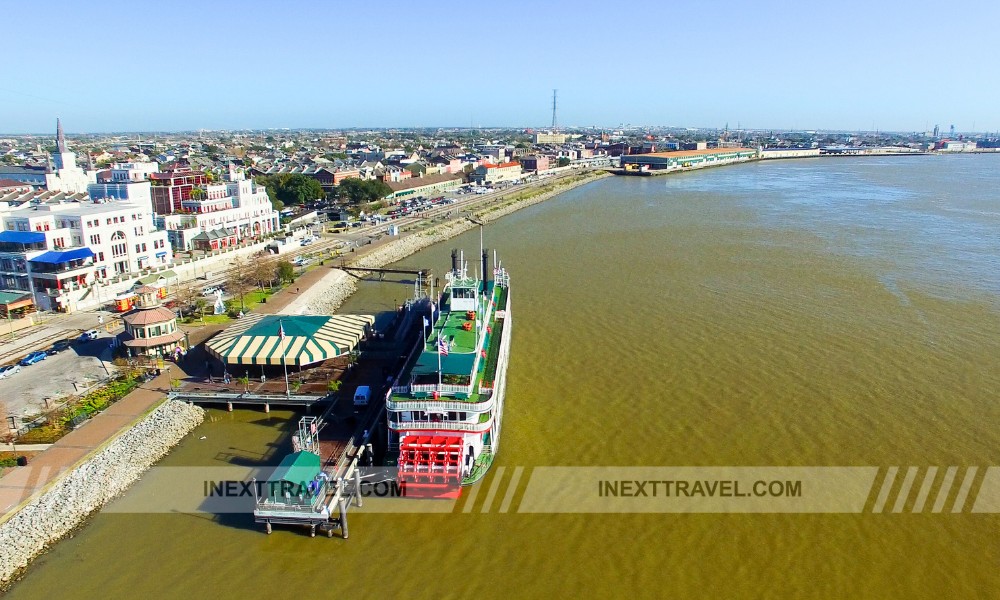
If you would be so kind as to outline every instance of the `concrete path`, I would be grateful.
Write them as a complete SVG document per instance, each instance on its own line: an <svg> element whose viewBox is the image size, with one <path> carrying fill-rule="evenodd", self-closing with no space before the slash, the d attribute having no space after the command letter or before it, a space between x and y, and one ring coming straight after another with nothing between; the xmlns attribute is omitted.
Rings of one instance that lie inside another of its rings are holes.
<svg viewBox="0 0 1000 600"><path fill-rule="evenodd" d="M168 363L168 368L159 376L141 386L107 409L51 445L31 459L27 467L8 468L0 479L0 523L4 522L21 505L31 500L64 473L71 470L86 459L89 454L101 448L124 432L164 400L171 379L178 376L185 377L187 365ZM18 450L28 450L31 446L18 446Z"/></svg>
<svg viewBox="0 0 1000 600"><path fill-rule="evenodd" d="M25 452L39 452L47 449L53 445L51 444L17 444L16 446L13 444L0 444L0 452L15 452L15 448L18 453Z"/></svg>

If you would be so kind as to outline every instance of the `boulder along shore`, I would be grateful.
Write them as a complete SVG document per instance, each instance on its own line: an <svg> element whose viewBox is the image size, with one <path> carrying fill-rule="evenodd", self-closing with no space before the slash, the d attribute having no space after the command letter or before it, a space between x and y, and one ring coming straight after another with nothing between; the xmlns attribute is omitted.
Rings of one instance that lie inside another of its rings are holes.
<svg viewBox="0 0 1000 600"><path fill-rule="evenodd" d="M12 582L31 560L83 523L87 517L121 494L148 469L203 420L205 412L203 408L176 401L165 401L133 426L60 479L40 496L23 506L0 526L0 589Z"/></svg>

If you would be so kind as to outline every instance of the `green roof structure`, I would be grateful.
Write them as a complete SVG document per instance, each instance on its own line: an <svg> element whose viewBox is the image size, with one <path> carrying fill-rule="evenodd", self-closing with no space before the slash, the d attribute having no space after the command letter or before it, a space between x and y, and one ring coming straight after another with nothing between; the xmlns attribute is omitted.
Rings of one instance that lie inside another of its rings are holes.
<svg viewBox="0 0 1000 600"><path fill-rule="evenodd" d="M245 316L205 345L209 353L227 364L240 365L281 365L302 367L346 354L355 348L366 332L374 323L374 317L369 315L299 316L258 314Z"/></svg>

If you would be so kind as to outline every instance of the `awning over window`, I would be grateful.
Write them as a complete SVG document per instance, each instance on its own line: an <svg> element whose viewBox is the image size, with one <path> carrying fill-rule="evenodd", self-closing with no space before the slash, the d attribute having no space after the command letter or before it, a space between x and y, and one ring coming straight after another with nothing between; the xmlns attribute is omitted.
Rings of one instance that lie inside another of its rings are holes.
<svg viewBox="0 0 1000 600"><path fill-rule="evenodd" d="M30 262L57 264L69 262L75 260L79 260L95 256L94 253L89 247L83 247L70 250L60 251L52 251L46 252L30 260Z"/></svg>
<svg viewBox="0 0 1000 600"><path fill-rule="evenodd" d="M45 236L43 232L5 231L0 231L0 242L29 243L34 243L45 242Z"/></svg>

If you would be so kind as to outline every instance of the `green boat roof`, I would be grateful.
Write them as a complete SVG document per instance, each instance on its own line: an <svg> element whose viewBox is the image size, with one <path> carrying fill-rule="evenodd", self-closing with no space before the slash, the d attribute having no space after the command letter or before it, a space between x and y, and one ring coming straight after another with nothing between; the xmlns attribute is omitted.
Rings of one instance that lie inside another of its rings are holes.
<svg viewBox="0 0 1000 600"><path fill-rule="evenodd" d="M440 335L449 339L449 353L440 357L441 370L442 374L470 375L476 359L477 345L477 331L473 320L469 319L465 311L452 312L450 308L450 296L446 295L440 314L427 336L423 351L410 372L417 375L437 372L439 356L437 342ZM491 281L480 285L480 293L493 301L498 300L499 288ZM462 326L466 323L473 323L472 330L465 330Z"/></svg>
<svg viewBox="0 0 1000 600"><path fill-rule="evenodd" d="M286 456L272 474L270 478L271 482L286 481L298 485L303 485L313 480L319 473L321 469L321 460L319 456L311 452L301 451Z"/></svg>

